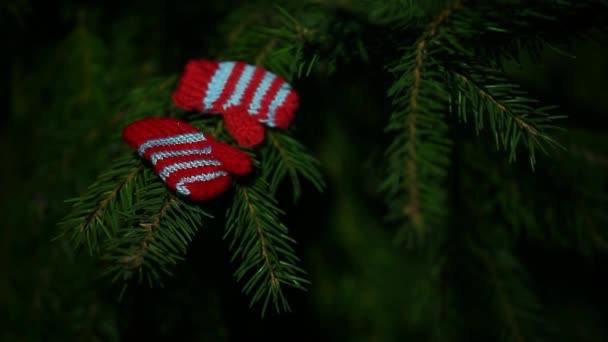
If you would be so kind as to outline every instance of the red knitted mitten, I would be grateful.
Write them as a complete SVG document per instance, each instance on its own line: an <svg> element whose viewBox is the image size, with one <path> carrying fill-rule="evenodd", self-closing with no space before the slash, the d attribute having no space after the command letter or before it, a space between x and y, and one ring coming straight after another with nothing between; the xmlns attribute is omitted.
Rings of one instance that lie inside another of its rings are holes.
<svg viewBox="0 0 608 342"><path fill-rule="evenodd" d="M123 139L130 147L138 152L141 157L151 162L154 170L167 185L172 190L179 194L198 201L211 199L226 191L231 183L231 174L244 175L250 172L252 168L252 163L248 155L232 146L215 141L210 135L202 133L188 123L172 118L146 118L130 124L123 131Z"/></svg>
<svg viewBox="0 0 608 342"><path fill-rule="evenodd" d="M264 128L255 117L250 115L239 107L233 106L224 111L223 116L226 129L235 139L237 143L242 146L249 147L257 145L263 141L265 135Z"/></svg>
<svg viewBox="0 0 608 342"><path fill-rule="evenodd" d="M172 97L175 105L185 110L193 110L206 113L223 114L227 129L239 145L251 147L260 143L264 137L264 130L260 124L285 130L290 124L299 105L299 99L297 94L285 80L275 74L260 67L253 66L242 62L227 61L223 62L208 60L191 60L185 65L184 72ZM248 120L249 116L255 120Z"/></svg>

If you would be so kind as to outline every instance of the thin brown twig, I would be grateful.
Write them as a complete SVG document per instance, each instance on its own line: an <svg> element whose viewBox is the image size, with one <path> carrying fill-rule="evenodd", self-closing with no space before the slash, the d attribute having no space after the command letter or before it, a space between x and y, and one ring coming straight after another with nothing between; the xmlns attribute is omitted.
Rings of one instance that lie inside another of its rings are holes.
<svg viewBox="0 0 608 342"><path fill-rule="evenodd" d="M275 147L276 149L283 158L283 160L288 160L287 154L286 154L284 149L281 144L272 132L268 132L267 137L268 135L268 138Z"/></svg>
<svg viewBox="0 0 608 342"><path fill-rule="evenodd" d="M481 87L477 85L474 81L462 74L457 72L453 72L454 75L463 81L473 85L477 90L481 97L489 101L495 105L501 112L507 113L512 116L514 121L522 128L527 131L534 136L539 136L541 135L537 129L532 125L523 120L520 116L516 115L505 105L501 103L491 94L486 91Z"/></svg>
<svg viewBox="0 0 608 342"><path fill-rule="evenodd" d="M265 265L269 272L271 285L275 290L279 288L280 283L276 274L276 270L272 266L268 251L267 242L262 229L262 226L259 220L258 216L249 199L249 196L246 190L242 190L245 202L247 203L248 210L252 218L255 223L256 230L260 243L261 251L264 261Z"/></svg>
<svg viewBox="0 0 608 342"><path fill-rule="evenodd" d="M79 227L79 231L82 233L88 230L93 222L99 219L102 214L111 201L115 199L119 192L136 177L139 172L143 170L144 166L142 165L134 168L132 172L125 177L123 181L118 184L108 195L107 197L100 201L95 210L90 213L85 220Z"/></svg>
<svg viewBox="0 0 608 342"><path fill-rule="evenodd" d="M149 223L142 223L139 225L146 230L146 234L137 250L131 255L123 257L120 262L126 264L131 268L137 268L142 265L144 256L147 251L154 236L168 210L172 207L175 202L175 197L172 195L167 195L166 199L165 199L153 221Z"/></svg>
<svg viewBox="0 0 608 342"><path fill-rule="evenodd" d="M417 169L416 138L416 118L418 106L418 98L422 75L422 70L426 48L429 42L435 34L439 25L446 21L449 16L456 10L462 7L462 1L458 0L449 7L443 10L428 26L416 46L416 62L413 71L413 83L410 98L410 110L407 121L407 126L409 138L407 150L408 152L407 171L408 189L408 202L404 208L404 212L412 221L416 227L422 227L424 223L422 215L420 211L419 194L417 184Z"/></svg>

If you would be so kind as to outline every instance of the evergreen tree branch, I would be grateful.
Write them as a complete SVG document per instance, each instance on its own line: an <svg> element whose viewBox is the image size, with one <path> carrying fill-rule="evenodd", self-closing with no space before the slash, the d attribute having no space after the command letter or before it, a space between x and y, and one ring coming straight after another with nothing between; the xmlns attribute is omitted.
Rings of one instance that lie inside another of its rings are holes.
<svg viewBox="0 0 608 342"><path fill-rule="evenodd" d="M456 10L462 7L462 1L455 1L453 5L443 10L434 21L432 21L423 35L416 45L416 61L413 70L413 83L410 97L409 112L407 125L409 138L408 145L407 175L408 179L408 202L403 213L410 217L415 227L420 228L424 224L420 211L419 196L418 192L416 170L417 172L416 143L416 119L422 67L427 45L429 41L435 34L438 27Z"/></svg>
<svg viewBox="0 0 608 342"><path fill-rule="evenodd" d="M567 148L567 152L557 153L552 162L540 165L533 176L520 169L508 167L507 160L497 161L487 154L492 147L473 143L466 144L465 157L470 168L467 173L477 180L473 186L487 193L494 194L489 198L485 198L486 204L494 206L493 217L505 221L512 235L576 250L587 256L607 250L607 235L602 229L608 221L605 211L608 201L608 197L602 192L608 181L603 168L586 159L579 149L592 149L596 153L603 153L601 146L604 139L601 135L590 134L589 132L570 129L557 136ZM580 147L573 149L573 144ZM563 197L571 200L562 201Z"/></svg>
<svg viewBox="0 0 608 342"><path fill-rule="evenodd" d="M268 269L268 272L270 280L270 284L273 290L276 291L279 285L277 275L275 269L271 263L270 258L268 252L268 248L266 239L257 211L253 207L251 203L251 199L249 197L248 192L244 191L243 194L243 199L247 204L247 209L251 218L254 223L255 228L260 245L260 249L263 259L264 263L264 267Z"/></svg>
<svg viewBox="0 0 608 342"><path fill-rule="evenodd" d="M246 14L234 13L235 18L244 15L252 18L248 23L248 27L232 42L231 46L226 46L222 54L227 58L244 60L269 69L291 82L296 77L302 77L305 70L308 75L319 57L315 54L309 57L303 55L304 44L314 39L316 31L308 27L282 7L276 6L274 10L256 8L258 15L254 16L249 8L245 7L241 8Z"/></svg>
<svg viewBox="0 0 608 342"><path fill-rule="evenodd" d="M471 50L473 55L484 56L501 66L501 57L512 58L519 61L522 51L536 59L540 57L543 48L547 47L561 54L568 55L567 46L574 42L578 42L586 40L600 40L602 35L594 35L593 31L606 32L608 19L608 13L606 4L596 0L560 0L556 1L499 1L486 4L482 3L472 6L456 15L451 28L460 39L461 44ZM564 20L579 23L575 26L563 25Z"/></svg>
<svg viewBox="0 0 608 342"><path fill-rule="evenodd" d="M263 178L259 178L250 186L237 185L236 195L232 206L227 213L227 229L224 238L231 236L230 249L233 253L233 260L240 258L241 262L234 274L238 282L247 277L243 289L244 293L251 296L251 306L262 300L262 315L264 315L271 300L277 312L291 310L283 292L284 286L305 290L305 285L309 282L304 277L306 272L297 265L299 261L292 246L295 242L288 234L288 230L279 220L279 215L283 213L276 205L276 201L268 190L268 185Z"/></svg>
<svg viewBox="0 0 608 342"><path fill-rule="evenodd" d="M168 190L165 185L152 170L146 169L145 176L132 194L134 200L128 214L123 220L120 228L113 237L105 242L103 259L111 263L104 274L113 276L114 280L121 278L126 281L137 275L140 282L145 277L151 287L161 282L162 274L171 275L170 268L183 260L189 244L198 230L205 222L205 218L213 218L206 211L196 204L189 203L178 197Z"/></svg>
<svg viewBox="0 0 608 342"><path fill-rule="evenodd" d="M131 188L143 171L143 166L135 162L132 156L117 158L110 169L99 176L98 180L89 187L88 193L82 196L68 200L68 202L73 202L72 210L60 223L61 232L58 238L71 230L71 239L77 247L86 242L91 254L98 250L98 245L101 235L105 233L106 237L111 237L117 228L116 223L117 212L130 202L122 195Z"/></svg>
<svg viewBox="0 0 608 342"><path fill-rule="evenodd" d="M549 131L559 129L552 123L565 117L548 113L556 106L546 106L532 107L537 100L531 98L517 86L508 82L498 71L489 67L480 67L476 68L463 66L467 71L454 69L450 71L455 80L456 95L452 96L456 99L458 118L467 123L467 116L471 114L474 118L476 131L479 132L484 126L484 121L488 122L495 138L495 142L498 149L504 148L509 151L509 161L515 161L518 148L521 143L527 147L532 168L536 165L536 149L546 152L546 147L562 147L559 143L549 135Z"/></svg>
<svg viewBox="0 0 608 342"><path fill-rule="evenodd" d="M168 193L166 188L149 169L140 163L138 168L145 176L130 184L128 192L118 194L119 189L110 194L110 199L101 200L101 208L105 207L116 197L120 199L122 207L97 213L92 211L90 220L104 219L112 224L112 230L108 231L102 259L110 261L110 267L105 271L116 279L127 280L138 274L140 281L145 276L151 286L160 280L160 273L170 274L169 267L182 259L188 242L202 223L203 217L208 215L199 208L185 203ZM298 277L305 272L295 265L298 260L288 243L294 241L284 233L279 234L279 229L287 229L267 222L268 210L275 216L280 213L274 198L268 197L269 203L253 203L267 200L254 191L243 190L241 200L247 204L247 212L252 221L248 227L256 233L246 237L258 242L261 249L259 257L265 260L264 266L268 271L268 293L257 289L252 298L252 304L260 299L264 301L263 312L271 299L277 309L288 310L288 305L283 295L282 284L287 282L290 287L302 288L306 280ZM315 161L296 140L281 132L271 133L266 153L272 155L270 163L266 160L264 177L271 179L275 192L281 180L289 174L294 186L294 198L298 197L301 191L298 176L309 178L315 187L320 188L323 183ZM122 105L123 110L117 120L130 122L153 112L163 115L174 115L167 111L170 90L175 77L157 79L132 91ZM301 43L287 42L286 37L294 38L296 34L280 36L285 32L268 30L265 34L262 30L257 32L261 36L270 37L265 49L260 52L258 62L270 61L282 70L278 72L289 76L301 69L295 62L301 58ZM199 117L189 118L190 113L180 113L182 118L208 131L213 131L217 137L226 137L221 120ZM263 284L257 272L246 284L245 292L249 293L256 286ZM243 263L240 277L245 275L244 267L257 259L256 255L248 254L244 258L255 257ZM113 184L114 179L103 179L104 184ZM286 48L273 49L280 41ZM124 174L124 169L116 172Z"/></svg>
<svg viewBox="0 0 608 342"><path fill-rule="evenodd" d="M370 22L388 25L398 22L408 21L417 16L420 16L424 13L416 1L410 0L384 0L380 1L376 0L354 0L344 4L339 2L336 6L344 6L350 11L364 15Z"/></svg>
<svg viewBox="0 0 608 342"><path fill-rule="evenodd" d="M110 191L108 195L100 201L96 208L91 212L80 226L78 230L82 234L89 231L94 221L99 221L103 215L108 206L111 201L115 200L117 196L124 186L132 182L135 176L136 176L143 170L143 164L138 167L134 168L130 173L126 175L124 179L116 184L114 189Z"/></svg>
<svg viewBox="0 0 608 342"><path fill-rule="evenodd" d="M441 68L438 60L432 57L438 47L432 43L440 26L457 10L462 7L462 1L456 1L446 8L432 21L428 25L413 47L406 53L392 70L398 77L388 92L396 109L391 116L387 130L396 132L397 136L387 151L389 158L389 175L381 188L387 193L389 205L394 216L399 217L403 215L408 217L416 233L421 236L428 231L428 227L437 226L445 214L444 210L445 190L437 181L444 178L448 162L450 141L447 135L447 126L443 119L444 105L448 96L443 84L443 76L440 72ZM402 165L406 165L405 176L401 176ZM399 235L403 236L406 231L402 230Z"/></svg>
<svg viewBox="0 0 608 342"><path fill-rule="evenodd" d="M156 116L163 115L174 115L172 111L174 108L171 99L171 93L173 90L177 79L176 75L166 77L156 77L150 79L129 91L125 98L120 104L120 109L114 118L114 125L119 124L123 126L132 122L152 115ZM122 132L121 130L115 130L114 141L120 141Z"/></svg>
<svg viewBox="0 0 608 342"><path fill-rule="evenodd" d="M111 237L119 227L119 221L120 211L127 210L132 203L129 195L145 168L144 164L133 158L131 154L116 157L109 169L99 175L97 180L88 187L87 193L66 201L73 203L72 209L60 223L61 232L58 237L65 235L68 231L72 231L71 238L77 248L85 241L91 254L99 250L99 242L102 236ZM168 95L175 80L174 76L166 78L155 78L145 84L130 91L119 106L121 110L112 120L112 126L116 127L133 121L168 107ZM121 130L114 129L111 146L119 145Z"/></svg>
<svg viewBox="0 0 608 342"><path fill-rule="evenodd" d="M130 268L137 268L142 265L145 253L149 250L151 242L154 236L169 208L174 204L175 198L171 195L167 195L157 214L151 223L140 223L140 226L146 230L146 234L139 247L132 252L134 254L123 257L119 262L126 264Z"/></svg>
<svg viewBox="0 0 608 342"><path fill-rule="evenodd" d="M545 335L550 331L541 316L542 309L540 304L533 293L529 292L524 270L514 257L509 251L502 249L495 251L496 255L492 256L489 251L474 248L475 252L489 276L488 281L493 285L494 293L496 299L495 307L502 317L509 332L507 335L513 340L519 342L544 339Z"/></svg>
<svg viewBox="0 0 608 342"><path fill-rule="evenodd" d="M226 49L225 54L234 58L254 61L256 65L268 68L289 81L309 74L318 57L314 55L308 59L303 55L303 44L306 39L310 39L313 30L309 29L285 9L278 7L276 11L272 11L255 17L258 21L264 19L264 24L254 20L250 20L251 27L234 41L232 46ZM270 191L274 194L285 177L290 176L294 201L298 199L301 193L301 186L300 177L306 178L320 192L324 187L324 181L318 168L319 164L317 160L308 153L302 144L285 132L278 130L268 129L266 135L266 141L261 150L263 163L262 169L264 178L268 180ZM248 19L253 14L248 14Z"/></svg>
<svg viewBox="0 0 608 342"><path fill-rule="evenodd" d="M279 221L279 215L283 213L278 207L274 196L282 180L289 174L292 182L294 200L300 196L301 190L299 175L307 178L317 189L321 189L324 185L316 160L308 154L299 142L283 132L269 129L266 133L266 140L261 149L262 159L261 167L262 175L249 186L237 184L233 203L227 214L225 239L231 238L230 247L233 261L240 258L240 263L235 272L236 281L244 281L243 292L251 298L249 304L262 303L261 315L264 315L269 305L273 305L276 311L290 311L290 307L284 293L285 286L305 290L305 285L309 282L304 277L306 272L297 265L299 261L292 246L296 242L289 236L287 228ZM303 53L303 42L310 32L285 10L279 7L279 11L256 17L257 21L251 21L251 27L240 36L224 51L224 55L241 60L251 61L257 65L267 68L291 82L295 76L300 77L304 69L309 73L317 56L306 62Z"/></svg>
<svg viewBox="0 0 608 342"><path fill-rule="evenodd" d="M322 192L325 186L325 183L319 169L319 161L307 152L303 145L288 134L283 132L268 132L267 135L268 142L262 150L263 170L264 178L268 180L270 191L274 194L285 177L289 175L291 181L294 201L298 199L301 194L301 189L300 176L305 178L315 187L317 191Z"/></svg>
<svg viewBox="0 0 608 342"><path fill-rule="evenodd" d="M496 326L499 334L511 341L540 341L550 337L554 332L554 326L547 320L541 303L534 292L530 291L530 282L526 269L520 262L515 254L515 244L518 238L502 222L501 218L496 216L497 204L493 195L488 199L488 190L484 188L479 176L474 173L470 173L462 176L463 190L467 192L467 197L463 202L468 211L476 229L465 237L465 246L474 258L470 266L480 274L476 275L481 281L480 289L488 289L479 294L488 296L484 301L488 303L499 319ZM485 201L482 205L480 199Z"/></svg>
<svg viewBox="0 0 608 342"><path fill-rule="evenodd" d="M416 172L416 119L422 67L427 44L429 43L429 39L434 36L438 26L446 20L452 12L462 6L461 1L456 1L452 6L445 9L440 14L429 26L421 38L416 45L416 59L413 71L413 83L410 96L409 113L407 121L408 134L410 138L408 145L408 159L407 164L408 190L409 202L404 209L404 213L410 217L416 227L422 226L423 222L420 214Z"/></svg>

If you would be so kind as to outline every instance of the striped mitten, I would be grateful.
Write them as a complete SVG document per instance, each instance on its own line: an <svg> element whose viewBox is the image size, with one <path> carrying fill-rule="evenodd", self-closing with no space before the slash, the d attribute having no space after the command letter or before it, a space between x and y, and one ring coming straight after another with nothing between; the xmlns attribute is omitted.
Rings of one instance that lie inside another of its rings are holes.
<svg viewBox="0 0 608 342"><path fill-rule="evenodd" d="M228 189L231 183L231 174L244 175L251 171L252 165L249 155L229 145L215 141L209 134L203 134L188 123L172 118L146 118L130 124L123 130L123 140L142 157L151 163L154 170L167 185L172 190L192 200L200 201L210 199L219 195Z"/></svg>
<svg viewBox="0 0 608 342"><path fill-rule="evenodd" d="M206 113L222 114L228 131L235 139L239 145L250 147L258 144L264 140L264 125L281 129L286 129L290 124L299 105L299 99L297 94L285 80L275 74L260 67L249 65L243 62L237 62L231 61L221 62L209 60L191 60L186 65L181 79L172 97L175 105L185 110L193 110Z"/></svg>

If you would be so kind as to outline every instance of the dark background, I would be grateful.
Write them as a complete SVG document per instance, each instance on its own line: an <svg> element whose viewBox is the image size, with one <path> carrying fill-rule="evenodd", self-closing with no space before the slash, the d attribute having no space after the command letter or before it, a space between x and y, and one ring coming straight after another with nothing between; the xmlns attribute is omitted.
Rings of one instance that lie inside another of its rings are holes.
<svg viewBox="0 0 608 342"><path fill-rule="evenodd" d="M257 308L249 309L248 300L232 277L233 268L221 228L202 231L193 243L186 262L177 266L174 277L166 279L164 288L139 287L119 303L115 287L97 276L89 258L71 253L67 243L49 241L56 232L56 223L70 207L62 201L84 190L107 161L96 147L109 139L104 134L121 128L105 126L91 136L75 133L97 126L95 118L113 114L114 107L128 91L150 77L177 74L186 60L216 51L223 20L239 2L189 2L135 1L129 2L8 0L0 6L0 33L3 45L0 57L0 140L2 144L0 238L0 339L8 341L133 340L163 340L181 337L185 340L242 340L255 336L281 340L351 340L384 341L416 336L410 297L405 293L412 279L402 269L416 266L390 244L390 233L383 229L381 197L366 188L360 163L382 152L382 126L387 116L372 114L389 110L381 95L389 80L372 66L346 64L327 80L317 76L299 83L304 100L302 112L317 112L315 117L298 117L298 136L322 162L329 188L321 195L305 184L301 201L292 206L288 187L281 194L286 219L313 283L308 293L288 292L294 313L260 318ZM526 238L517 243L517 254L528 269L533 289L545 308L541 318L558 322L563 341L607 341L605 273L607 241L599 237L591 257L574 248ZM608 64L605 46L592 43L576 44L574 60L550 50L544 53L541 65L524 61L523 68L513 68L511 75L544 101L560 104L569 115L567 127L585 129L605 139ZM470 333L468 340L487 340L489 333L478 311L481 299L468 287L474 278L460 279L461 294L458 309ZM598 150L590 156L599 173L608 170L607 140L582 137ZM537 178L538 191L562 203L565 211L574 198ZM332 95L315 91L331 81ZM348 141L358 140L362 148L352 148ZM339 113L332 118L320 120L324 113ZM528 166L519 164L512 167L523 170ZM598 225L600 235L608 228Z"/></svg>

